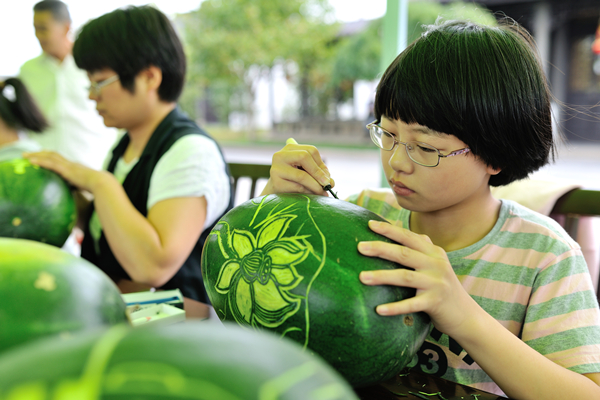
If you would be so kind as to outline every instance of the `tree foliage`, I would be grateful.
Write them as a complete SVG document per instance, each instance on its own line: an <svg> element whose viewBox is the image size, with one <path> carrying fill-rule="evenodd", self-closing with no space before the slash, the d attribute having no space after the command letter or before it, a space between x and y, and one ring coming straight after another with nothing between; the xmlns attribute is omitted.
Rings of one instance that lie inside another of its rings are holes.
<svg viewBox="0 0 600 400"><path fill-rule="evenodd" d="M180 16L179 20L183 28L183 38L189 58L189 85L199 88L213 87L213 92L223 90L238 96L238 106L251 112L254 98L254 84L257 78L264 74L277 63L284 63L294 62L304 76L310 76L310 71L323 59L327 58L329 44L337 30L336 25L331 23L331 9L327 0L204 0L198 10ZM230 102L221 101L214 106L221 110L225 115L237 107ZM218 94L213 100L219 100Z"/></svg>
<svg viewBox="0 0 600 400"><path fill-rule="evenodd" d="M334 58L333 67L331 74L331 85L338 90L338 99L342 101L352 96L353 83L359 80L373 80L381 73L380 62L382 47L382 19L377 19L370 22L366 29L355 35L343 40ZM476 4L459 1L443 5L435 1L412 1L408 6L409 10L407 32L407 42L410 43L419 37L424 31L424 26L433 24L438 18L451 19L466 19L487 24L495 24L495 18L489 11L482 6Z"/></svg>
<svg viewBox="0 0 600 400"><path fill-rule="evenodd" d="M198 10L178 16L176 24L180 27L189 62L187 87L182 98L182 105L193 114L194 103L200 96L210 103L222 122L233 111L242 111L252 118L255 95L255 84L258 78L268 73L277 64L286 67L288 80L297 87L300 99L299 117L327 115L332 106L353 97L353 85L358 80L373 80L381 73L380 66L382 47L382 19L371 21L363 31L348 37L339 37L340 25L333 22L332 10L327 0L204 0ZM409 4L408 43L421 35L424 25L433 24L438 17L449 19L463 18L485 23L494 23L494 16L482 6L460 1L443 5L435 1L413 1Z"/></svg>

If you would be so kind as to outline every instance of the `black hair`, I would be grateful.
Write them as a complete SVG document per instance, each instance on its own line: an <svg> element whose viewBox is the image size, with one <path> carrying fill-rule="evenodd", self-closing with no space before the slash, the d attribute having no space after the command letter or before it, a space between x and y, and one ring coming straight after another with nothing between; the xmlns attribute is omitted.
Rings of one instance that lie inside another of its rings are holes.
<svg viewBox="0 0 600 400"><path fill-rule="evenodd" d="M48 124L42 113L29 93L22 81L18 78L9 78L2 82L0 80L0 117L8 127L15 129L26 129L35 132L41 132L47 128ZM12 91L11 95L8 95L7 91Z"/></svg>
<svg viewBox="0 0 600 400"><path fill-rule="evenodd" d="M553 161L557 150L553 140L550 93L533 40L527 31L511 20L502 22L499 26L486 26L464 21L439 21L427 28L423 35L406 48L386 70L377 88L375 104L375 116L379 122L382 117L407 123L417 123L439 132L456 136L470 147L472 153L488 165L502 170L499 174L491 176L489 185L501 186L523 178L548 163L550 155Z"/></svg>
<svg viewBox="0 0 600 400"><path fill-rule="evenodd" d="M58 22L66 23L70 23L71 19L69 11L67 5L61 1L57 0L43 0L35 4L33 8L34 12L40 12L49 11L52 15L54 20Z"/></svg>
<svg viewBox="0 0 600 400"><path fill-rule="evenodd" d="M80 31L73 47L74 60L79 68L92 72L107 68L114 70L119 75L121 86L134 93L134 79L143 70L151 66L158 67L162 72L162 81L157 93L161 100L167 102L177 101L183 88L186 69L186 59L181 42L168 18L160 11L150 6L131 7L118 9L88 22Z"/></svg>

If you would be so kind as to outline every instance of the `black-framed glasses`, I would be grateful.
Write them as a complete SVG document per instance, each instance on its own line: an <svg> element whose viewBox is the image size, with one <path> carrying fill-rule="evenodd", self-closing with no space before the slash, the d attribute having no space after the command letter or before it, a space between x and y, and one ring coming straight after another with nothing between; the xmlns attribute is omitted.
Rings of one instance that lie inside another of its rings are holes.
<svg viewBox="0 0 600 400"><path fill-rule="evenodd" d="M464 154L469 152L470 148L465 148L453 151L448 154L442 154L437 148L425 143L416 141L402 142L397 139L396 136L377 125L377 121L373 121L365 126L369 130L372 141L380 148L387 151L393 150L396 146L401 144L405 146L406 152L410 159L417 164L426 167L435 167L439 164L440 158L444 158Z"/></svg>
<svg viewBox="0 0 600 400"><path fill-rule="evenodd" d="M119 80L119 76L120 75L116 74L99 82L91 82L91 83L88 89L89 93L93 95L94 96L99 96L102 88L110 84Z"/></svg>

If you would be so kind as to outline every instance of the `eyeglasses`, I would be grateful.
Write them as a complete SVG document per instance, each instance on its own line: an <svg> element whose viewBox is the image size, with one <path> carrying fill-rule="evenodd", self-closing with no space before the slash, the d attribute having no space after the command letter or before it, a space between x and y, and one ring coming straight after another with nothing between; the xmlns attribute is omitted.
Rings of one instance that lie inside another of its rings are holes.
<svg viewBox="0 0 600 400"><path fill-rule="evenodd" d="M120 75L116 74L108 78L98 82L91 82L91 83L88 89L89 93L93 95L94 96L99 96L101 93L101 89L106 86L110 84L119 80L119 76Z"/></svg>
<svg viewBox="0 0 600 400"><path fill-rule="evenodd" d="M387 151L393 150L396 145L400 144L404 145L408 156L414 163L427 167L435 167L439 164L440 158L445 158L470 152L470 148L465 148L457 150L445 155L441 153L438 149L428 144L416 141L402 142L396 139L394 135L377 125L377 120L365 126L370 132L371 140L380 148Z"/></svg>

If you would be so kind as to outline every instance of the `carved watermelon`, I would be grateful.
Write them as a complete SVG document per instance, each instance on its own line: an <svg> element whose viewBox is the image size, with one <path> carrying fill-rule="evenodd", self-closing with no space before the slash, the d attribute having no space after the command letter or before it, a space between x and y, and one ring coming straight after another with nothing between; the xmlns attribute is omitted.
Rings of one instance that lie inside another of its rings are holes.
<svg viewBox="0 0 600 400"><path fill-rule="evenodd" d="M81 399L90 400L108 399L113 400L276 400L359 400L351 388L329 365L317 357L307 354L294 342L280 339L267 332L256 332L235 326L226 328L217 323L200 321L159 327L132 328L128 326L116 326L102 332L80 334L66 340L44 340L7 352L0 359L0 399L65 400Z"/></svg>
<svg viewBox="0 0 600 400"><path fill-rule="evenodd" d="M414 289L386 286L365 286L358 279L361 270L394 269L400 265L380 259L366 257L357 252L358 241L389 240L372 232L367 224L370 219L383 220L374 213L350 203L321 196L294 194L281 194L256 198L242 204L227 213L215 226L204 246L202 264L204 281L210 299L220 319L260 329L269 329L283 337L289 338L323 357L355 387L366 386L391 378L409 363L429 332L430 324L428 316L422 313L385 317L376 314L375 306L414 296Z"/></svg>
<svg viewBox="0 0 600 400"><path fill-rule="evenodd" d="M67 183L57 174L49 170L31 164L27 159L16 159L0 163L0 237L8 237L28 239L46 243L59 247L63 246L71 232L76 222L77 212L74 199Z"/></svg>
<svg viewBox="0 0 600 400"><path fill-rule="evenodd" d="M127 321L125 310L126 306L117 287L110 278L94 265L53 246L33 241L18 239L0 238L0 354L7 349L42 337L60 334L68 334L88 329L111 325Z"/></svg>

